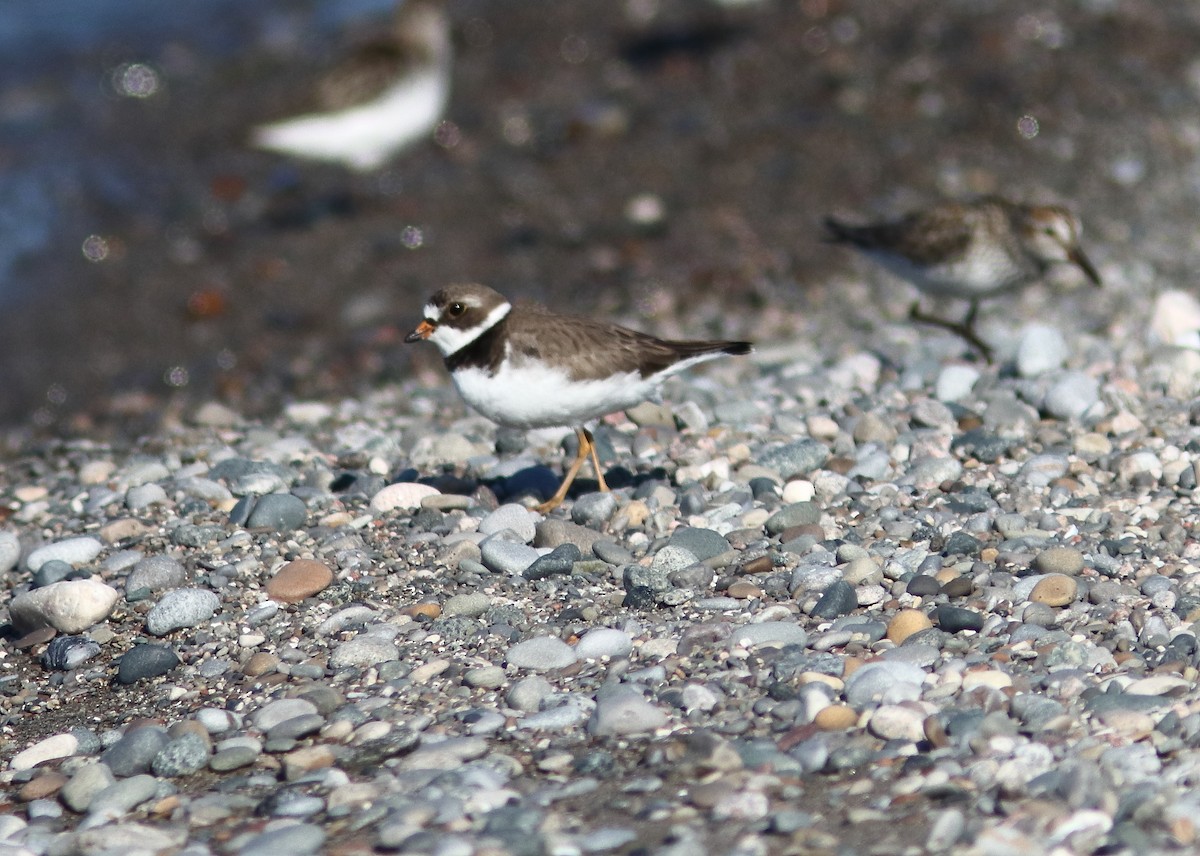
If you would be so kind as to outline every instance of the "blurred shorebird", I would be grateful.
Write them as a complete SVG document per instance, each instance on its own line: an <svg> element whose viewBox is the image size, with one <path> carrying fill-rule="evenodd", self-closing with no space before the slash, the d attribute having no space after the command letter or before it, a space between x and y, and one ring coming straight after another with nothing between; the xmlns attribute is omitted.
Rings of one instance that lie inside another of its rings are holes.
<svg viewBox="0 0 1200 856"><path fill-rule="evenodd" d="M422 322L405 338L407 342L427 340L438 346L458 392L473 409L502 426L520 428L572 427L580 440L577 455L555 495L538 507L543 513L561 504L587 456L591 456L601 491L607 491L593 439L583 423L656 397L665 378L698 363L725 355L742 355L752 351L751 343L728 341L670 341L590 318L556 314L538 306L513 306L503 295L481 284L452 285L435 293L424 306Z"/></svg>
<svg viewBox="0 0 1200 856"><path fill-rule="evenodd" d="M452 51L448 18L439 0L401 0L389 36L362 45L318 82L315 108L312 112L256 127L251 135L254 147L302 158L335 162L364 172L377 169L400 151L430 134L444 114L450 91Z"/></svg>
<svg viewBox="0 0 1200 856"><path fill-rule="evenodd" d="M1021 287L1042 277L1053 264L1075 264L1094 285L1102 284L1098 273L1079 245L1081 224L1071 212L1060 206L1022 205L994 196L971 202L948 202L910 213L896 220L863 225L849 225L831 217L826 219L827 240L851 245L930 296L964 298L970 305L964 321L956 322L920 312L919 299L911 306L910 319L953 331L979 350L990 363L991 349L975 334L974 325L980 300Z"/></svg>

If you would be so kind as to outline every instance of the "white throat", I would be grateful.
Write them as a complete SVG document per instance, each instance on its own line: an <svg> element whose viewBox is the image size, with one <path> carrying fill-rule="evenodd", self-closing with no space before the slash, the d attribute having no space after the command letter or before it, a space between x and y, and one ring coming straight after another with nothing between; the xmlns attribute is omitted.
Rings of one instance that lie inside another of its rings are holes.
<svg viewBox="0 0 1200 856"><path fill-rule="evenodd" d="M425 317L437 321L436 329L429 337L429 341L436 345L443 356L450 356L473 342L507 316L512 309L510 302L503 302L497 306L478 324L466 329L454 328L442 322L436 307L430 305L425 307Z"/></svg>

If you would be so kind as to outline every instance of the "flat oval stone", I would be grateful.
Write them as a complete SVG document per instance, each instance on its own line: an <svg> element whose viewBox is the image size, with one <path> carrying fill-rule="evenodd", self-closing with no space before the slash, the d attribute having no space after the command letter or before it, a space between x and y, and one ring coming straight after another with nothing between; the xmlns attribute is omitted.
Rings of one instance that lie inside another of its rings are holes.
<svg viewBox="0 0 1200 856"><path fill-rule="evenodd" d="M284 565L266 584L267 593L272 599L285 603L294 603L316 594L328 587L334 580L333 571L322 562L311 559L298 559Z"/></svg>
<svg viewBox="0 0 1200 856"><path fill-rule="evenodd" d="M81 536L44 545L32 551L26 559L26 566L31 572L35 572L47 561L54 559L60 560L75 566L89 562L98 556L104 545L96 538L89 536Z"/></svg>
<svg viewBox="0 0 1200 856"><path fill-rule="evenodd" d="M895 644L899 645L910 636L920 631L932 627L932 622L929 617L919 610L911 609L905 609L899 611L888 624L887 638Z"/></svg>
<svg viewBox="0 0 1200 856"><path fill-rule="evenodd" d="M401 482L385 486L373 495L370 502L371 510L377 513L384 513L397 510L415 510L421 508L423 499L441 492L431 486L414 482Z"/></svg>
<svg viewBox="0 0 1200 856"><path fill-rule="evenodd" d="M1030 594L1029 599L1036 603L1041 603L1053 607L1065 606L1074 601L1078 588L1074 578L1061 574L1048 574L1036 584Z"/></svg>
<svg viewBox="0 0 1200 856"><path fill-rule="evenodd" d="M575 650L561 640L553 637L536 637L516 643L509 650L506 656L506 662L512 666L533 671L546 671L564 668L578 660Z"/></svg>
<svg viewBox="0 0 1200 856"><path fill-rule="evenodd" d="M176 629L193 627L212 618L220 606L220 598L215 592L205 589L188 588L172 590L163 596L146 615L145 624L147 632L155 636L162 636Z"/></svg>
<svg viewBox="0 0 1200 856"><path fill-rule="evenodd" d="M78 738L70 732L65 732L46 738L28 747L15 755L10 762L10 770L27 770L47 761L68 757L75 753L79 745Z"/></svg>
<svg viewBox="0 0 1200 856"><path fill-rule="evenodd" d="M121 657L117 679L119 683L128 684L165 674L179 665L180 660L173 650L165 646L144 644L136 645Z"/></svg>

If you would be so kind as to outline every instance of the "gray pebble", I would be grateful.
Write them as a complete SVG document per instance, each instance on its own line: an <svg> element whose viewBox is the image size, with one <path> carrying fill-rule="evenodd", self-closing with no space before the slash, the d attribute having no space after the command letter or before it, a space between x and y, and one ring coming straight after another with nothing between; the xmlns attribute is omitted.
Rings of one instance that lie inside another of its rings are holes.
<svg viewBox="0 0 1200 856"><path fill-rule="evenodd" d="M823 444L811 439L803 439L771 450L760 456L757 463L762 466L778 472L785 479L794 476L802 476L820 467L828 460L829 450Z"/></svg>
<svg viewBox="0 0 1200 856"><path fill-rule="evenodd" d="M158 505L165 505L169 503L169 498L164 488L160 484L152 483L129 488L125 496L125 506L131 511L141 511L147 508Z"/></svg>
<svg viewBox="0 0 1200 856"><path fill-rule="evenodd" d="M695 560L701 562L721 556L729 552L731 548L730 544L722 534L710 529L683 526L675 530L668 541L668 545L682 548L695 556Z"/></svg>
<svg viewBox="0 0 1200 856"><path fill-rule="evenodd" d="M777 535L785 530L796 526L818 524L821 518L821 509L814 502L805 501L791 504L780 509L767 519L765 526L766 531L772 535Z"/></svg>
<svg viewBox="0 0 1200 856"><path fill-rule="evenodd" d="M1074 420L1079 419L1089 412L1100 400L1099 383L1096 378L1081 372L1065 372L1047 392L1043 404L1044 408L1049 415L1062 420Z"/></svg>
<svg viewBox="0 0 1200 856"><path fill-rule="evenodd" d="M150 767L155 776L170 777L190 775L204 768L209 760L209 745L206 739L195 733L186 732L168 742L155 756Z"/></svg>
<svg viewBox="0 0 1200 856"><path fill-rule="evenodd" d="M158 783L154 776L142 773L118 780L96 794L91 801L88 808L89 813L93 815L120 815L130 811L156 796L158 792Z"/></svg>
<svg viewBox="0 0 1200 856"><path fill-rule="evenodd" d="M60 798L67 807L78 813L86 812L95 796L115 782L115 778L107 765L97 762L85 763L77 768L67 783L61 789Z"/></svg>
<svg viewBox="0 0 1200 856"><path fill-rule="evenodd" d="M523 543L527 544L533 541L536 531L536 516L523 506L515 504L504 504L483 518L479 524L478 531L485 535L492 535L501 531L508 530L516 534Z"/></svg>
<svg viewBox="0 0 1200 856"><path fill-rule="evenodd" d="M253 836L243 844L237 852L238 856L279 856L284 853L290 856L307 856L318 853L324 844L326 835L323 829L319 826L308 824L294 824L263 832Z"/></svg>
<svg viewBox="0 0 1200 856"><path fill-rule="evenodd" d="M506 654L506 662L513 667L538 671L546 671L564 668L577 660L576 651L560 639L543 636L525 640L512 646Z"/></svg>
<svg viewBox="0 0 1200 856"><path fill-rule="evenodd" d="M1069 348L1061 333L1055 328L1041 324L1031 324L1024 328L1018 345L1016 361L1018 373L1023 377L1030 378L1039 376L1064 365L1069 355Z"/></svg>
<svg viewBox="0 0 1200 856"><path fill-rule="evenodd" d="M624 566L634 562L634 555L614 541L596 541L592 546L593 553L601 560L616 566Z"/></svg>
<svg viewBox="0 0 1200 856"><path fill-rule="evenodd" d="M6 573L17 565L21 554L21 545L17 534L3 529L0 533L0 574Z"/></svg>
<svg viewBox="0 0 1200 856"><path fill-rule="evenodd" d="M162 636L174 630L193 627L212 618L220 606L220 598L215 592L205 589L190 588L188 589L177 589L167 592L146 615L145 624L147 632L156 636Z"/></svg>
<svg viewBox="0 0 1200 856"><path fill-rule="evenodd" d="M89 536L80 536L46 544L32 551L25 560L25 567L32 572L36 572L44 563L53 559L59 560L74 566L86 564L96 558L103 549L103 544L96 538Z"/></svg>
<svg viewBox="0 0 1200 856"><path fill-rule="evenodd" d="M332 668L363 668L395 660L399 657L398 648L392 640L381 635L370 633L361 633L353 638L339 644L330 655L329 664Z"/></svg>
<svg viewBox="0 0 1200 856"><path fill-rule="evenodd" d="M660 708L648 701L633 687L626 685L616 685L603 690L596 699L596 706L588 722L587 728L589 733L597 737L641 734L652 731L665 725L667 721L666 715Z"/></svg>
<svg viewBox="0 0 1200 856"><path fill-rule="evenodd" d="M252 506L243 525L252 529L263 529L275 532L290 532L302 528L307 520L307 507L299 497L285 493L270 493L254 500L246 496L241 502L250 501Z"/></svg>
<svg viewBox="0 0 1200 856"><path fill-rule="evenodd" d="M319 713L313 702L300 698L285 698L271 701L254 713L250 720L259 731L268 732L282 722L297 717Z"/></svg>
<svg viewBox="0 0 1200 856"><path fill-rule="evenodd" d="M554 548L551 552L534 560L523 572L526 579L536 580L555 575L570 574L576 562L580 561L582 557L580 549L573 544L567 543Z"/></svg>
<svg viewBox="0 0 1200 856"><path fill-rule="evenodd" d="M133 592L147 591L153 592L177 588L186 584L187 576L184 566L175 559L165 555L147 556L136 563L126 579L126 588L127 596Z"/></svg>
<svg viewBox="0 0 1200 856"><path fill-rule="evenodd" d="M614 628L596 628L587 632L575 646L575 654L580 659L597 659L604 656L613 657L623 657L629 655L632 650L632 639L628 633Z"/></svg>
<svg viewBox="0 0 1200 856"><path fill-rule="evenodd" d="M524 572L540 555L534 548L504 540L494 536L489 538L481 544L481 562L491 572L516 576Z"/></svg>
<svg viewBox="0 0 1200 856"><path fill-rule="evenodd" d="M467 670L463 675L463 681L467 686L485 689L497 689L506 683L506 674L503 668L496 666L484 666Z"/></svg>
<svg viewBox="0 0 1200 856"><path fill-rule="evenodd" d="M509 707L519 711L535 711L540 709L544 700L553 695L553 688L547 680L540 675L534 674L521 679L514 684L506 696L505 700Z"/></svg>
<svg viewBox="0 0 1200 856"><path fill-rule="evenodd" d="M149 772L154 758L157 754L169 741L166 730L157 726L142 726L127 733L101 754L100 759L115 776L122 778Z"/></svg>
<svg viewBox="0 0 1200 856"><path fill-rule="evenodd" d="M615 512L617 505L616 499L611 492L598 492L584 495L576 499L571 509L571 518L574 523L593 529L599 529L603 527Z"/></svg>
<svg viewBox="0 0 1200 856"><path fill-rule="evenodd" d="M456 616L477 617L485 613L492 604L492 597L482 592L472 592L472 593L453 595L442 605L442 616Z"/></svg>
<svg viewBox="0 0 1200 856"><path fill-rule="evenodd" d="M169 647L149 644L140 644L135 646L121 657L117 679L119 683L128 684L165 674L175 668L180 662L178 657Z"/></svg>
<svg viewBox="0 0 1200 856"><path fill-rule="evenodd" d="M918 699L920 695L925 673L920 667L909 663L885 661L873 661L864 665L848 677L845 687L845 698L850 705L857 708L876 703L896 703Z"/></svg>
<svg viewBox="0 0 1200 856"><path fill-rule="evenodd" d="M837 580L824 590L811 612L814 617L828 619L848 614L858 607L857 596L853 586L845 580Z"/></svg>
<svg viewBox="0 0 1200 856"><path fill-rule="evenodd" d="M750 647L765 644L804 646L807 642L807 633L798 623L786 621L766 621L761 623L741 625L730 634L730 645L743 645Z"/></svg>

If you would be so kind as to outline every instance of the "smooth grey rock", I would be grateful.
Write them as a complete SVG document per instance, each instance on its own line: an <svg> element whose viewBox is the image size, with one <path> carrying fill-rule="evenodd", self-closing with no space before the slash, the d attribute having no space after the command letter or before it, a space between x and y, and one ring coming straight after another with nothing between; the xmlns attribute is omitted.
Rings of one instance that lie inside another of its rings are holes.
<svg viewBox="0 0 1200 856"><path fill-rule="evenodd" d="M582 559L581 551L576 545L567 543L556 547L549 554L536 558L523 572L526 579L536 580L555 575L570 574L576 562Z"/></svg>
<svg viewBox="0 0 1200 856"><path fill-rule="evenodd" d="M925 674L920 667L909 663L881 660L866 663L847 678L844 692L846 700L851 706L858 708L877 703L891 704L919 699Z"/></svg>
<svg viewBox="0 0 1200 856"><path fill-rule="evenodd" d="M493 536L484 541L481 546L481 563L491 571L515 576L523 573L540 555L536 549L523 544L519 544Z"/></svg>
<svg viewBox="0 0 1200 856"><path fill-rule="evenodd" d="M822 466L829 459L829 449L821 443L811 439L802 439L768 451L760 457L756 463L777 472L784 478L806 474Z"/></svg>
<svg viewBox="0 0 1200 856"><path fill-rule="evenodd" d="M157 726L142 726L127 733L101 754L100 759L116 777L123 778L149 772L154 758L157 754L169 741L166 730Z"/></svg>
<svg viewBox="0 0 1200 856"><path fill-rule="evenodd" d="M370 633L361 633L353 638L339 644L333 651L329 658L329 665L334 668L367 667L390 661L396 660L399 656L398 648L392 640L381 635Z"/></svg>
<svg viewBox="0 0 1200 856"><path fill-rule="evenodd" d="M506 656L506 662L512 666L533 671L546 671L563 668L577 661L575 650L561 640L553 637L535 637L515 644L509 650Z"/></svg>
<svg viewBox="0 0 1200 856"><path fill-rule="evenodd" d="M314 703L306 699L298 698L284 698L269 702L252 715L251 720L255 728L263 732L268 732L281 723L292 718L319 713Z"/></svg>
<svg viewBox="0 0 1200 856"><path fill-rule="evenodd" d="M86 812L95 796L116 781L112 772L106 764L98 762L91 762L78 767L69 780L62 788L59 795L65 806L78 813Z"/></svg>
<svg viewBox="0 0 1200 856"><path fill-rule="evenodd" d="M536 533L536 516L523 506L516 504L504 504L481 519L477 530L484 535L491 535L506 530L513 532L526 544L532 542Z"/></svg>
<svg viewBox="0 0 1200 856"><path fill-rule="evenodd" d="M156 677L172 670L179 664L180 660L173 650L165 646L146 644L136 645L121 657L117 679L121 684L131 684L144 679Z"/></svg>
<svg viewBox="0 0 1200 856"><path fill-rule="evenodd" d="M90 815L123 815L156 796L158 791L158 783L154 776L143 773L119 780L96 794L90 802L88 810Z"/></svg>
<svg viewBox="0 0 1200 856"><path fill-rule="evenodd" d="M574 523L594 529L599 529L603 527L616 511L617 503L616 499L611 492L599 492L584 495L576 499L571 509L571 518Z"/></svg>
<svg viewBox="0 0 1200 856"><path fill-rule="evenodd" d="M1030 324L1023 329L1018 346L1016 361L1018 373L1025 378L1036 377L1063 366L1069 355L1069 349L1065 339L1056 328L1041 324Z"/></svg>
<svg viewBox="0 0 1200 856"><path fill-rule="evenodd" d="M670 546L679 547L691 553L697 561L703 562L725 554L731 550L731 546L724 536L714 530L695 527L683 526L673 532L668 542Z"/></svg>
<svg viewBox="0 0 1200 856"><path fill-rule="evenodd" d="M1089 412L1100 400L1098 379L1080 372L1065 372L1047 392L1043 404L1045 411L1055 418L1065 420L1079 419Z"/></svg>
<svg viewBox="0 0 1200 856"><path fill-rule="evenodd" d="M667 716L661 709L647 700L634 688L628 685L616 685L601 692L596 700L596 706L588 722L587 728L589 733L598 737L607 736L645 734L663 726L667 723Z"/></svg>
<svg viewBox="0 0 1200 856"><path fill-rule="evenodd" d="M618 629L601 627L590 630L579 640L575 647L576 657L580 659L596 659L604 656L613 657L623 657L630 654L633 646L632 639L628 633Z"/></svg>
<svg viewBox="0 0 1200 856"><path fill-rule="evenodd" d="M47 561L54 559L63 561L74 566L78 566L94 560L104 548L102 542L92 536L80 536L46 544L30 552L25 561L25 568L34 573Z"/></svg>
<svg viewBox="0 0 1200 856"><path fill-rule="evenodd" d="M521 679L514 684L506 696L505 701L512 708L519 711L535 711L540 709L544 700L553 695L554 691L552 685L541 675L534 674Z"/></svg>
<svg viewBox="0 0 1200 856"><path fill-rule="evenodd" d="M146 615L145 624L147 632L156 636L162 636L174 630L196 626L211 619L220 606L220 597L214 592L207 589L188 588L172 590L166 593Z"/></svg>
<svg viewBox="0 0 1200 856"><path fill-rule="evenodd" d="M742 625L734 629L730 636L730 646L742 645L752 647L763 644L793 645L804 646L807 642L807 633L798 623L786 621L768 621L759 623Z"/></svg>
<svg viewBox="0 0 1200 856"><path fill-rule="evenodd" d="M209 744L203 737L196 733L185 732L172 740L156 754L152 762L151 769L155 776L172 777L192 774L204 768L207 764L209 757Z"/></svg>
<svg viewBox="0 0 1200 856"><path fill-rule="evenodd" d="M295 824L260 833L247 840L237 852L237 856L280 856L284 854L291 856L309 856L320 851L325 841L326 834L320 826L309 824Z"/></svg>
<svg viewBox="0 0 1200 856"><path fill-rule="evenodd" d="M478 617L487 611L492 604L492 597L482 592L473 592L451 596L442 606L442 616L455 616Z"/></svg>
<svg viewBox="0 0 1200 856"><path fill-rule="evenodd" d="M259 497L253 503L244 525L252 529L264 529L276 532L290 532L302 528L307 520L307 508L303 500L293 494L279 493L271 493Z"/></svg>
<svg viewBox="0 0 1200 856"><path fill-rule="evenodd" d="M173 589L183 586L187 580L186 570L180 562L166 555L147 556L136 563L126 579L125 588L127 598L131 593L146 591L153 592Z"/></svg>
<svg viewBox="0 0 1200 856"><path fill-rule="evenodd" d="M18 537L15 532L5 530L0 532L0 574L5 573L16 566L20 558L22 548Z"/></svg>
<svg viewBox="0 0 1200 856"><path fill-rule="evenodd" d="M785 530L796 526L818 524L821 518L821 509L815 502L805 501L790 504L778 510L768 518L765 524L766 531L772 535L777 535Z"/></svg>

